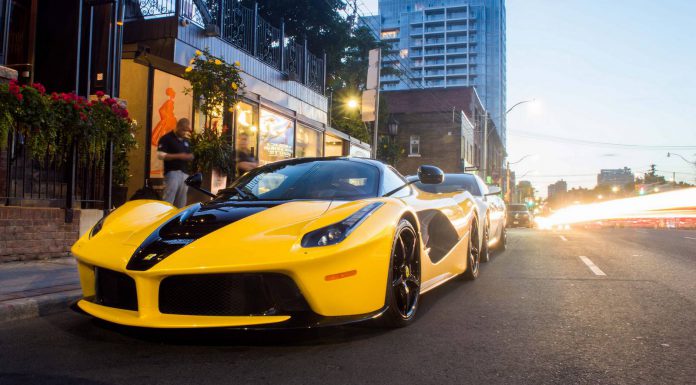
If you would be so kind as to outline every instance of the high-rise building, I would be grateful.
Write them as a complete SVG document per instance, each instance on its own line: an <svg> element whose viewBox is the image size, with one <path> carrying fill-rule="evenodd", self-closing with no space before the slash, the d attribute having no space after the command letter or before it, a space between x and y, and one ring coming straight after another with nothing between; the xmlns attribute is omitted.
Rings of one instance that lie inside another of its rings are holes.
<svg viewBox="0 0 696 385"><path fill-rule="evenodd" d="M503 144L506 143L505 117L506 105L506 21L504 0L379 0L379 16L364 20L378 33L381 40L389 44L389 48L383 51L383 68L392 67L401 73L395 75L386 70L381 79L382 89L387 91L420 88L445 88L465 86L474 86L477 92L494 123Z"/></svg>
<svg viewBox="0 0 696 385"><path fill-rule="evenodd" d="M563 180L560 180L552 184L548 185L547 192L547 198L550 199L561 194L563 194L567 192L567 182Z"/></svg>
<svg viewBox="0 0 696 385"><path fill-rule="evenodd" d="M597 176L597 186L610 186L628 190L632 190L636 178L630 168L625 167L622 169L602 169Z"/></svg>

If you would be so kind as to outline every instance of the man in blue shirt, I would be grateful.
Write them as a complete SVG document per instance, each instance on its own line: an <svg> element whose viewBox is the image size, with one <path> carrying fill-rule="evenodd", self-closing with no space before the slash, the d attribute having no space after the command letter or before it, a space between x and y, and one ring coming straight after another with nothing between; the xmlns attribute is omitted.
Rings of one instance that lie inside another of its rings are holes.
<svg viewBox="0 0 696 385"><path fill-rule="evenodd" d="M159 159L164 160L164 173L165 187L163 195L163 199L168 202L179 208L185 206L187 202L187 196L188 186L186 186L185 181L188 176L188 163L194 159L189 141L190 136L192 131L190 121L186 117L178 120L176 128L161 137L158 143L157 155Z"/></svg>

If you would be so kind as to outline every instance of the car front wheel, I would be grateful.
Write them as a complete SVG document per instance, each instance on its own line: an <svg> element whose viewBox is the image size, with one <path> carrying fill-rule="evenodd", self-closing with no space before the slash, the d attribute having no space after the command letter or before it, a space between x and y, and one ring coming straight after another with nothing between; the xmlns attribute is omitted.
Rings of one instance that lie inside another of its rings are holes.
<svg viewBox="0 0 696 385"><path fill-rule="evenodd" d="M409 221L402 219L399 224L393 242L386 299L387 309L380 320L383 326L395 328L407 326L414 320L418 306L420 297L421 273L420 256L418 250L418 236L413 226Z"/></svg>

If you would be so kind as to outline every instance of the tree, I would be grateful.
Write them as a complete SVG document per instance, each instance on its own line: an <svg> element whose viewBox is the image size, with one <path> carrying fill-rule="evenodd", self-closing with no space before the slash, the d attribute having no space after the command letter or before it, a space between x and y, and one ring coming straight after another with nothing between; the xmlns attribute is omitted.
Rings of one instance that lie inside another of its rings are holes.
<svg viewBox="0 0 696 385"><path fill-rule="evenodd" d="M352 24L344 15L348 8L348 2L341 0L241 0L242 4L247 7L254 8L254 3L258 3L259 12L262 17L273 25L280 26L281 20L285 22L285 31L287 36L292 36L301 40L306 36L308 43L309 50L319 56L324 50L327 55L327 72L332 75L341 65L341 61L345 49L348 45Z"/></svg>
<svg viewBox="0 0 696 385"><path fill-rule="evenodd" d="M365 87L368 65L368 54L371 49L386 48L387 44L377 40L372 30L363 24L357 22L354 6L345 0L258 0L260 15L273 24L278 26L282 18L285 23L286 34L300 38L307 37L309 50L315 53L325 51L327 55L327 95L330 99L331 119L329 125L365 142L371 142L370 132L362 121L359 110L346 108L346 104L349 99L360 100L362 91ZM385 127L388 117L388 109L385 101L380 97L380 127ZM254 7L254 0L241 0L246 7ZM382 74L391 73L398 74L395 69L388 68L382 70Z"/></svg>

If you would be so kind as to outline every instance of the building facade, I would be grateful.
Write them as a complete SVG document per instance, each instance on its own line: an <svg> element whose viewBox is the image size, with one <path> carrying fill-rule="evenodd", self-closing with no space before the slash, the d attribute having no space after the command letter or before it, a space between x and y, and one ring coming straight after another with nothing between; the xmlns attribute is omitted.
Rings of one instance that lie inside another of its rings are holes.
<svg viewBox="0 0 696 385"><path fill-rule="evenodd" d="M484 125L485 111L474 87L459 87L439 91L441 95L456 102L449 111L443 111L437 99L432 97L430 90L408 90L382 92L390 113L390 120L398 121L398 132L393 139L404 152L396 164L396 169L405 174L414 174L419 166L423 164L435 165L447 172L462 172L478 169L481 164L482 131ZM500 173L504 151L495 131L491 131L489 137L489 169L494 183L500 183L501 177Z"/></svg>
<svg viewBox="0 0 696 385"><path fill-rule="evenodd" d="M623 190L632 191L635 181L635 177L630 168L626 167L622 169L602 169L597 176L597 187L607 187L611 188L615 187Z"/></svg>
<svg viewBox="0 0 696 385"><path fill-rule="evenodd" d="M379 16L368 18L364 21L377 33L382 41L389 44L389 48L383 51L383 68L392 67L399 71L399 75L386 73L381 79L382 89L386 91L425 88L475 87L498 132L504 145L506 141L506 16L504 0L379 0Z"/></svg>

